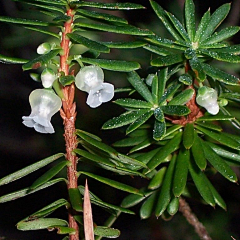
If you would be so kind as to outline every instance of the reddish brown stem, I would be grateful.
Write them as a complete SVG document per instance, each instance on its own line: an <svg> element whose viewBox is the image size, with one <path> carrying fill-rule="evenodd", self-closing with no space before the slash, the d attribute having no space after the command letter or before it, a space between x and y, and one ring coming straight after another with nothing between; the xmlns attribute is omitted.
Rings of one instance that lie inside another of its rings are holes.
<svg viewBox="0 0 240 240"><path fill-rule="evenodd" d="M206 229L201 222L200 223L198 219L196 216L191 210L188 204L184 199L180 198L179 201L179 211L182 212L183 215L189 223L190 224L193 226L196 232L200 238L202 240L212 240L212 239L209 235Z"/></svg>
<svg viewBox="0 0 240 240"><path fill-rule="evenodd" d="M61 116L63 120L64 128L64 135L66 146L66 156L67 160L71 162L70 167L69 165L67 171L68 183L68 189L73 188L77 188L78 184L77 183L77 158L73 151L77 146L77 138L75 133L76 131L75 127L76 115L76 105L74 102L75 87L73 83L72 85L63 88L64 96L63 103L63 107L60 112ZM67 61L69 54L69 46L70 42L67 36L68 33L71 33L74 13L70 8L66 13L71 19L64 24L64 30L62 34L62 38L61 45L63 52L60 57L60 67L59 72L63 72L65 76L69 75L69 66ZM69 209L68 218L69 216L69 227L75 229L75 234L71 234L69 237L70 240L79 240L79 228L77 222L76 222L72 213L72 209Z"/></svg>

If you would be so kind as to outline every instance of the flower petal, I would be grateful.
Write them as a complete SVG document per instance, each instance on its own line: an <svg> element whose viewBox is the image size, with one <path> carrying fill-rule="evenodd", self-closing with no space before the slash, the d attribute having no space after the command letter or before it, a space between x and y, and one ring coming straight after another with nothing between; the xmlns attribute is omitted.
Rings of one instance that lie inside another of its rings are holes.
<svg viewBox="0 0 240 240"><path fill-rule="evenodd" d="M100 93L99 100L102 102L107 102L111 100L114 96L114 86L112 84L106 83L102 83L102 85L103 89L101 90L100 91L101 95Z"/></svg>

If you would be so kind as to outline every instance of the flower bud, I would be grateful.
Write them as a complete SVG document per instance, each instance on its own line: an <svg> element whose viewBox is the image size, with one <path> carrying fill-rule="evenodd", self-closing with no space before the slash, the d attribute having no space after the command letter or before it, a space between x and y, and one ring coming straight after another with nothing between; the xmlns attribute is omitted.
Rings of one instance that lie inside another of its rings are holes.
<svg viewBox="0 0 240 240"><path fill-rule="evenodd" d="M212 88L205 86L202 87L198 89L198 94L196 98L196 100L197 104L205 108L210 114L215 115L219 112L219 106L217 101L218 95L217 96L217 91Z"/></svg>
<svg viewBox="0 0 240 240"><path fill-rule="evenodd" d="M43 44L39 45L37 49L37 53L41 55L41 54L45 54L49 52L51 49L51 45L48 43L41 43Z"/></svg>
<svg viewBox="0 0 240 240"><path fill-rule="evenodd" d="M82 67L78 73L75 78L75 83L77 88L83 91L89 92L92 88L94 88L102 83L103 83L104 78L104 74L102 69L100 67L93 65L90 66Z"/></svg>
<svg viewBox="0 0 240 240"><path fill-rule="evenodd" d="M50 68L45 68L47 69L44 69L41 75L42 85L45 87L43 88L48 88L52 87L53 83L57 78L57 77L54 71Z"/></svg>

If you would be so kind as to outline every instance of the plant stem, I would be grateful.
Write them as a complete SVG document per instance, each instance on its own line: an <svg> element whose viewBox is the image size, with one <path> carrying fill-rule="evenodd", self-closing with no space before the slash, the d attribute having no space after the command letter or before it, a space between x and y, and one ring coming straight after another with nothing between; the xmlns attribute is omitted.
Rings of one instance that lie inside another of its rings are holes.
<svg viewBox="0 0 240 240"><path fill-rule="evenodd" d="M77 179L77 158L75 154L73 154L73 150L77 147L77 138L75 133L76 131L75 127L76 115L76 105L74 101L75 89L75 84L63 88L64 98L62 101L63 105L63 109L61 109L60 113L63 120L64 128L64 135L66 147L66 159L71 162L71 165L67 167L68 189L73 188L78 188ZM69 46L70 42L67 36L68 33L71 33L74 13L71 9L68 9L66 13L71 19L64 24L64 30L62 33L62 37L61 46L63 50L63 54L60 57L60 67L59 72L64 72L65 76L69 75L69 66L67 62L69 54ZM79 228L77 222L76 222L72 213L72 209L69 209L68 213L69 223L69 227L75 229L75 234L71 234L69 237L69 240L79 240Z"/></svg>
<svg viewBox="0 0 240 240"><path fill-rule="evenodd" d="M190 207L186 201L182 198L180 198L179 201L179 211L182 212L183 215L189 223L190 224L193 226L196 232L200 238L202 240L212 240L212 239L209 235L206 229L203 225L198 219L196 216L192 211Z"/></svg>

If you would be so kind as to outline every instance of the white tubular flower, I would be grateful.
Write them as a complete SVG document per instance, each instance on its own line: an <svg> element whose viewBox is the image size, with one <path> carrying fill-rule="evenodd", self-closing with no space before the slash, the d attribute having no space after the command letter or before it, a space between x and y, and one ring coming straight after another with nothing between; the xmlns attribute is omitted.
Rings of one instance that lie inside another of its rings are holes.
<svg viewBox="0 0 240 240"><path fill-rule="evenodd" d="M107 83L104 83L100 84L94 88L92 88L89 92L88 98L87 99L87 103L90 107L95 108L101 105L102 103L110 101L113 98L114 94L114 86L111 84Z"/></svg>
<svg viewBox="0 0 240 240"><path fill-rule="evenodd" d="M51 49L51 45L48 43L42 43L42 44L38 46L37 51L37 53L41 55L44 54L48 53Z"/></svg>
<svg viewBox="0 0 240 240"><path fill-rule="evenodd" d="M97 66L92 65L90 66L82 67L78 73L75 78L75 84L77 88L83 91L89 92L89 91L104 82L104 74L102 69L101 68Z"/></svg>
<svg viewBox="0 0 240 240"><path fill-rule="evenodd" d="M41 75L42 84L44 88L48 88L52 87L53 83L57 78L57 76L54 71L50 68L45 68L47 69L44 69Z"/></svg>
<svg viewBox="0 0 240 240"><path fill-rule="evenodd" d="M197 104L205 108L210 114L215 115L219 112L219 106L217 100L218 98L217 91L212 88L211 88L204 86L198 89L198 94L196 98L196 100Z"/></svg>
<svg viewBox="0 0 240 240"><path fill-rule="evenodd" d="M28 127L33 128L38 132L43 133L54 133L54 129L51 123L51 118L55 113L59 111L62 105L62 101L61 100L56 94L51 91L44 89L37 89L33 91L32 91L29 97L29 100L31 108L31 113L27 118L26 116L22 117L23 121L23 124Z"/></svg>

